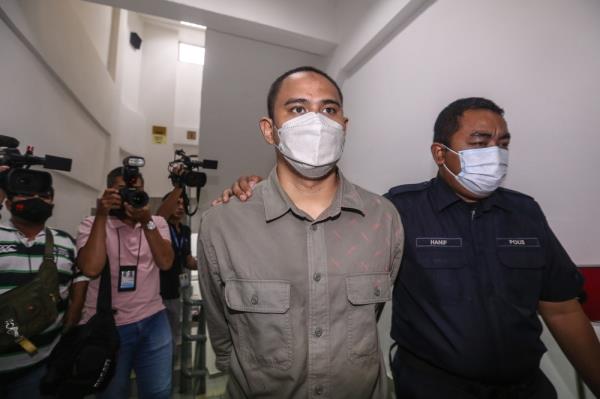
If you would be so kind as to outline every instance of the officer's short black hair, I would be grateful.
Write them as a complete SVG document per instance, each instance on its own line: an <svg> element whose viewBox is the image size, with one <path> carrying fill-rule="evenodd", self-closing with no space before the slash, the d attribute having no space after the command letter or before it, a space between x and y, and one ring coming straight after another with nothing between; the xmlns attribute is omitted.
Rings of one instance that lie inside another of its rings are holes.
<svg viewBox="0 0 600 399"><path fill-rule="evenodd" d="M489 110L501 116L504 116L504 110L497 105L493 101L479 97L471 97L457 100L445 107L437 117L434 127L434 133L433 142L440 143L449 146L452 135L459 130L459 119L466 110L475 110L480 109Z"/></svg>
<svg viewBox="0 0 600 399"><path fill-rule="evenodd" d="M290 70L284 73L277 78L271 85L268 93L267 102L268 114L269 118L273 119L274 115L274 103L277 95L284 80L289 76L296 73L305 72L310 72L318 74L324 77L333 84L337 91L340 98L340 101L343 105L343 96L341 90L335 80L328 75L324 72L314 67L310 66L302 66Z"/></svg>
<svg viewBox="0 0 600 399"><path fill-rule="evenodd" d="M117 167L115 168L109 172L106 178L106 183L108 188L112 187L115 183L115 181L117 177L121 177L123 176L122 171L122 167ZM144 183L144 179L141 173L140 172L139 177L142 183Z"/></svg>

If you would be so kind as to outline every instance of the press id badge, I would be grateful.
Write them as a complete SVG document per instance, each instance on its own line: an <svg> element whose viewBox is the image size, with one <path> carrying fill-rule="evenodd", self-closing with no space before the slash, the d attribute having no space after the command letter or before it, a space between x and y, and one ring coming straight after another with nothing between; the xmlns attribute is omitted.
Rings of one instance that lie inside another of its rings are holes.
<svg viewBox="0 0 600 399"><path fill-rule="evenodd" d="M136 289L137 271L137 265L131 266L120 266L119 269L118 292L122 292L133 291Z"/></svg>
<svg viewBox="0 0 600 399"><path fill-rule="evenodd" d="M180 287L183 288L188 287L190 284L189 280L188 273L180 273L179 276Z"/></svg>

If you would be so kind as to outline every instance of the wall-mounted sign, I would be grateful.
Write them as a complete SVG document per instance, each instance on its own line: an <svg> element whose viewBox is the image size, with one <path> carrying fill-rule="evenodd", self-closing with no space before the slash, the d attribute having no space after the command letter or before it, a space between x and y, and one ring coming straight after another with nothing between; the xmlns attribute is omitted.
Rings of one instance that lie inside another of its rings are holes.
<svg viewBox="0 0 600 399"><path fill-rule="evenodd" d="M164 126L154 126L152 127L152 131L153 143L156 144L167 144L167 128Z"/></svg>
<svg viewBox="0 0 600 399"><path fill-rule="evenodd" d="M196 140L197 138L197 132L195 131L188 130L186 134L187 141L188 140Z"/></svg>

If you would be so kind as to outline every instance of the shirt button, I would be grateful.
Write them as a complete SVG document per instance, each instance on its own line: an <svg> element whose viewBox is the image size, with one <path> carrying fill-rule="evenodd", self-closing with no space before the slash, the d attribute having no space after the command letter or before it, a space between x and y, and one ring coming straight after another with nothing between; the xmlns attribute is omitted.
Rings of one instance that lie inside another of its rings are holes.
<svg viewBox="0 0 600 399"><path fill-rule="evenodd" d="M321 337L322 335L322 329L319 327L317 327L314 332L314 335L317 337Z"/></svg>
<svg viewBox="0 0 600 399"><path fill-rule="evenodd" d="M255 293L251 298L251 303L254 305L258 304L258 297Z"/></svg>
<svg viewBox="0 0 600 399"><path fill-rule="evenodd" d="M319 282L321 279L321 273L317 272L315 274L314 272L313 279L314 281Z"/></svg>
<svg viewBox="0 0 600 399"><path fill-rule="evenodd" d="M317 385L314 389L315 396L316 395L321 395L323 392L323 387L321 385Z"/></svg>
<svg viewBox="0 0 600 399"><path fill-rule="evenodd" d="M377 286L374 290L374 295L377 297L379 297L381 294L380 288L378 287Z"/></svg>
<svg viewBox="0 0 600 399"><path fill-rule="evenodd" d="M314 225L311 225L311 229L314 231L317 231L318 227L316 224L312 224Z"/></svg>

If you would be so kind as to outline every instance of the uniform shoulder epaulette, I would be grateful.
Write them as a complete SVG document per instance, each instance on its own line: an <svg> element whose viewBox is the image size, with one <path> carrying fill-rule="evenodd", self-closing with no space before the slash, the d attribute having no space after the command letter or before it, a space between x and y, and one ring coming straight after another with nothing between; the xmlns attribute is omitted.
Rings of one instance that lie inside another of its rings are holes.
<svg viewBox="0 0 600 399"><path fill-rule="evenodd" d="M514 195L523 197L533 200L534 198L528 195L521 192L510 189L504 188L505 187L501 187L497 189L509 195Z"/></svg>
<svg viewBox="0 0 600 399"><path fill-rule="evenodd" d="M391 188L388 193L388 196L392 196L401 194L405 193L421 191L425 189L430 185L430 181L426 181L421 183L407 184L401 185Z"/></svg>

